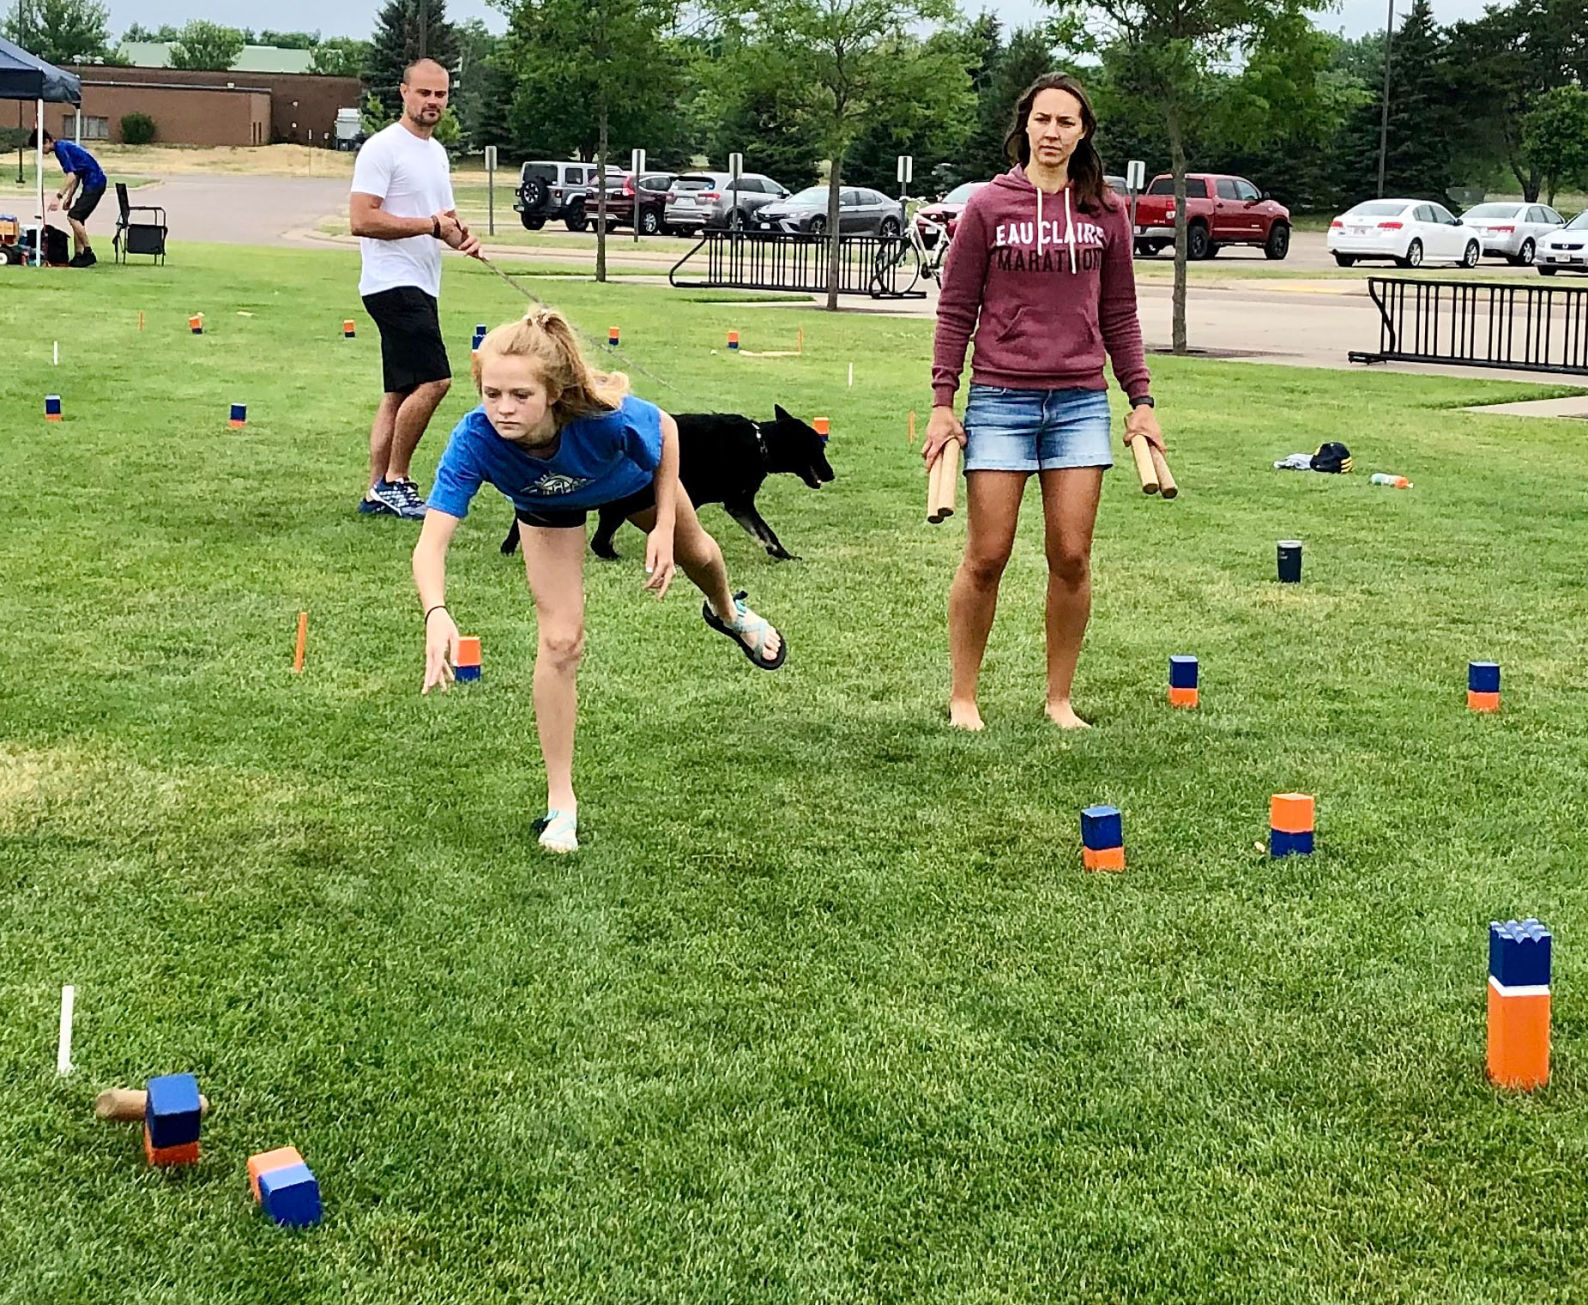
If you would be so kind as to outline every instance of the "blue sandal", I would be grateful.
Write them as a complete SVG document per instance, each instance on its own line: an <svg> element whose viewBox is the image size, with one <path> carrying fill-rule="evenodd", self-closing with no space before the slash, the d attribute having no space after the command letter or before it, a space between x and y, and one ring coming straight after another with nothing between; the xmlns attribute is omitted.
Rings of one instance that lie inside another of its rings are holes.
<svg viewBox="0 0 1588 1305"><path fill-rule="evenodd" d="M743 590L733 596L736 611L734 622L725 622L712 610L709 600L702 604L702 617L709 626L733 640L756 667L765 670L776 670L786 659L788 642L764 619L749 609L745 602L747 595ZM769 659L761 654L769 636L774 633L779 634L779 646L776 654Z"/></svg>

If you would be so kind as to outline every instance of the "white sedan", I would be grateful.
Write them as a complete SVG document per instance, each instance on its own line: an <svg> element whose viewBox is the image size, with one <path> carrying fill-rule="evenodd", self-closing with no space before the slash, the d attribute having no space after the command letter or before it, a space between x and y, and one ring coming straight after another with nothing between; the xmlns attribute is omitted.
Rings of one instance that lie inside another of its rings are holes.
<svg viewBox="0 0 1588 1305"><path fill-rule="evenodd" d="M1588 211L1579 214L1563 227L1548 236L1539 243L1535 265L1540 274L1550 276L1562 270L1588 274Z"/></svg>
<svg viewBox="0 0 1588 1305"><path fill-rule="evenodd" d="M1462 214L1462 222L1479 234L1485 255L1503 257L1514 266L1527 266L1534 263L1537 249L1544 238L1563 226L1565 221L1557 211L1547 205L1516 202L1493 202L1475 205Z"/></svg>
<svg viewBox="0 0 1588 1305"><path fill-rule="evenodd" d="M1480 238L1440 204L1412 199L1382 199L1363 202L1331 222L1326 242L1338 265L1347 268L1364 259L1390 259L1402 267L1415 268L1430 260L1450 262L1466 267L1475 267L1481 254Z"/></svg>

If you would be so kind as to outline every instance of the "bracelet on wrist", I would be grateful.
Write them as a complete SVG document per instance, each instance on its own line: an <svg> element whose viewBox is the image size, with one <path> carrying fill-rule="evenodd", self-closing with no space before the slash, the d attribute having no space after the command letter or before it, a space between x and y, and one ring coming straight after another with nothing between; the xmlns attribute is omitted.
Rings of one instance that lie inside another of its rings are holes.
<svg viewBox="0 0 1588 1305"><path fill-rule="evenodd" d="M433 223L432 236L436 239L441 239L441 224L438 216L433 218Z"/></svg>
<svg viewBox="0 0 1588 1305"><path fill-rule="evenodd" d="M428 621L430 615L439 610L445 611L447 609L445 604L438 604L431 607L425 611L423 620L427 627Z"/></svg>
<svg viewBox="0 0 1588 1305"><path fill-rule="evenodd" d="M1155 402L1153 398L1150 394L1144 394L1133 397L1130 401L1132 408L1141 407L1155 408Z"/></svg>

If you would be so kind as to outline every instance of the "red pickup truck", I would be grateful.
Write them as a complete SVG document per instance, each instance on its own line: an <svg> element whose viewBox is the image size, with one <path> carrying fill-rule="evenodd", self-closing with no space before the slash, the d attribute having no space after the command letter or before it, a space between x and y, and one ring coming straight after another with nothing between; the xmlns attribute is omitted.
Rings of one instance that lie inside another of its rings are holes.
<svg viewBox="0 0 1588 1305"><path fill-rule="evenodd" d="M1283 260L1288 253L1291 229L1289 211L1244 178L1218 174L1188 173L1186 177L1187 211L1187 258L1197 260L1212 257L1225 245L1239 244L1259 246L1270 260ZM1135 245L1138 255L1151 257L1174 243L1175 207L1173 178L1168 174L1160 174L1137 199L1135 214Z"/></svg>

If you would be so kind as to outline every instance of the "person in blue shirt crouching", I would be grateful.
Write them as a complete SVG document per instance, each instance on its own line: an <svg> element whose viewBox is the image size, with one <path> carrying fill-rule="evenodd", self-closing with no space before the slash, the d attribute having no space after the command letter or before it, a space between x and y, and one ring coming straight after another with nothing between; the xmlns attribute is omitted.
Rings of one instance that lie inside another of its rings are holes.
<svg viewBox="0 0 1588 1305"><path fill-rule="evenodd" d="M533 694L537 729L547 774L547 813L534 826L541 846L556 853L577 851L577 804L572 783L577 671L584 650L584 569L586 513L607 505L621 505L628 520L648 534L645 589L666 595L677 565L705 595L701 616L710 627L732 639L756 667L775 671L787 658L786 640L731 590L719 544L702 528L680 479L677 423L655 405L629 394L626 375L594 371L583 357L570 324L556 310L538 307L522 319L487 333L472 361L472 375L482 402L455 426L436 472L412 566L426 628L423 693L452 681L461 636L445 600L446 550L475 493L488 481L513 501L538 628Z"/></svg>
<svg viewBox="0 0 1588 1305"><path fill-rule="evenodd" d="M66 205L66 217L73 233L75 251L68 267L90 267L97 262L86 228L86 222L103 198L108 180L99 164L90 153L74 142L54 139L46 129L42 131L44 149L53 152L66 177L62 187L47 208L54 213ZM40 129L35 129L28 139L28 148L38 148Z"/></svg>

